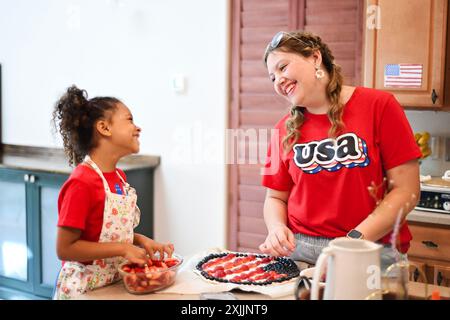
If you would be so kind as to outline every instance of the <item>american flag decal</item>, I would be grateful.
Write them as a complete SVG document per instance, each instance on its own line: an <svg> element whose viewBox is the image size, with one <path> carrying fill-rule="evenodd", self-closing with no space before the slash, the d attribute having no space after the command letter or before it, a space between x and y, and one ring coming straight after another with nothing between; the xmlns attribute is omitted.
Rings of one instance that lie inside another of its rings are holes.
<svg viewBox="0 0 450 320"><path fill-rule="evenodd" d="M384 71L384 87L410 88L420 88L422 85L422 69L423 69L421 64L386 64Z"/></svg>

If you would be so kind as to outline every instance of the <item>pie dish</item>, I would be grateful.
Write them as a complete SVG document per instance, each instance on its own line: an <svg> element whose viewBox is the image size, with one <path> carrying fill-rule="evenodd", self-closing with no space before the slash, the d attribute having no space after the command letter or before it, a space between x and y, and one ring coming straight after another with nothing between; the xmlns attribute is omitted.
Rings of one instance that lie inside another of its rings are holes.
<svg viewBox="0 0 450 320"><path fill-rule="evenodd" d="M196 265L196 272L205 279L213 282L230 283L248 285L259 285L261 286L284 282L290 280L299 276L299 270L294 261L286 257L276 257L260 254L236 252L226 252L222 253L213 253L206 256Z"/></svg>

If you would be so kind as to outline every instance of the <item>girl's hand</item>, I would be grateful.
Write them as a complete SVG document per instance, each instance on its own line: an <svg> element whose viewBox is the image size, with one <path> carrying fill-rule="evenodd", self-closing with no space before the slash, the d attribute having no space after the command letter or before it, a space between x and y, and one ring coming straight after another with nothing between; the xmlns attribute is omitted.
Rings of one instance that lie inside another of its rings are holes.
<svg viewBox="0 0 450 320"><path fill-rule="evenodd" d="M279 224L279 225L271 229L264 243L259 246L259 249L264 253L269 254L275 256L290 256L295 249L295 241L294 236L291 230L285 225Z"/></svg>
<svg viewBox="0 0 450 320"><path fill-rule="evenodd" d="M170 243L164 244L154 241L154 240L144 236L143 235L140 239L140 244L143 246L150 257L150 259L154 260L155 258L154 254L155 252L159 252L159 254L160 260L164 260L165 255L163 254L166 253L169 258L171 257L173 252L174 252L174 248L173 244Z"/></svg>
<svg viewBox="0 0 450 320"><path fill-rule="evenodd" d="M123 244L125 245L123 257L132 263L134 263L142 265L146 263L147 263L147 253L145 249L139 247L132 244Z"/></svg>

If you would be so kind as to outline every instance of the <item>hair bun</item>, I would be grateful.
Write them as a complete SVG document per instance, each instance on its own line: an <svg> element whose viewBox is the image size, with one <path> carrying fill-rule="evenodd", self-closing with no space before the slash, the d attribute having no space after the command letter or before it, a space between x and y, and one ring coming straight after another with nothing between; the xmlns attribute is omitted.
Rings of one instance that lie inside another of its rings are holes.
<svg viewBox="0 0 450 320"><path fill-rule="evenodd" d="M66 96L68 101L70 105L77 107L81 107L85 106L88 101L88 96L86 90L79 89L77 86L73 85L67 89Z"/></svg>

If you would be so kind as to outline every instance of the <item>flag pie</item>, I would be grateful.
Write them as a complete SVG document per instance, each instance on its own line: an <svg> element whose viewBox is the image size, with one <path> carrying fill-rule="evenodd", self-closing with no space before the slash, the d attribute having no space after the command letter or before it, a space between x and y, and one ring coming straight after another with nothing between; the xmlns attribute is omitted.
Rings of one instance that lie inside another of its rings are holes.
<svg viewBox="0 0 450 320"><path fill-rule="evenodd" d="M422 84L422 64L386 64L384 72L384 87L390 87L413 88L420 88Z"/></svg>

